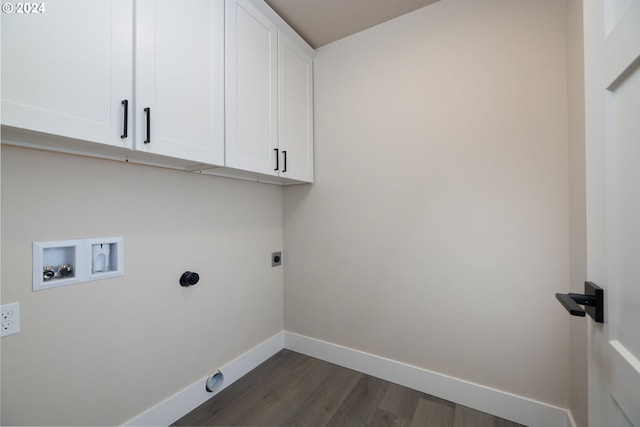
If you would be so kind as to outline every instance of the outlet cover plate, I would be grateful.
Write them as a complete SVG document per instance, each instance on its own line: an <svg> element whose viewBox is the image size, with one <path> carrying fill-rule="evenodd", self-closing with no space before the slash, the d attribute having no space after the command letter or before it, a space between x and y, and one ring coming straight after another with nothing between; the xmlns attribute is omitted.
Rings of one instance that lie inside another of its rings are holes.
<svg viewBox="0 0 640 427"><path fill-rule="evenodd" d="M19 303L14 303L6 304L1 306L0 327L0 336L2 337L18 333L20 332L20 314Z"/></svg>
<svg viewBox="0 0 640 427"><path fill-rule="evenodd" d="M271 256L272 263L272 267L280 266L282 263L282 257L281 252L273 252Z"/></svg>

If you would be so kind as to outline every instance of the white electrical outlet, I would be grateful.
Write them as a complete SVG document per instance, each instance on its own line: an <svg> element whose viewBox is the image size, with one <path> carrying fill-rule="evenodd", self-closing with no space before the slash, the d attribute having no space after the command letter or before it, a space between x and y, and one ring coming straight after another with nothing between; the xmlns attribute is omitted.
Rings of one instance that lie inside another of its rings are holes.
<svg viewBox="0 0 640 427"><path fill-rule="evenodd" d="M3 337L9 335L15 334L20 332L20 318L19 303L15 303L7 304L1 306L0 327L0 336Z"/></svg>

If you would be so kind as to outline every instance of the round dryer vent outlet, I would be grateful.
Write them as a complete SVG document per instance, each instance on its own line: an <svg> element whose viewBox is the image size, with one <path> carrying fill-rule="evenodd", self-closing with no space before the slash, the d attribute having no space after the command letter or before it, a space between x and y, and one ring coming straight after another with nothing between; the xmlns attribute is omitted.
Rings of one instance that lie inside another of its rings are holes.
<svg viewBox="0 0 640 427"><path fill-rule="evenodd" d="M213 392L217 390L222 386L223 380L223 376L222 372L218 370L210 374L206 382L206 391L209 392Z"/></svg>

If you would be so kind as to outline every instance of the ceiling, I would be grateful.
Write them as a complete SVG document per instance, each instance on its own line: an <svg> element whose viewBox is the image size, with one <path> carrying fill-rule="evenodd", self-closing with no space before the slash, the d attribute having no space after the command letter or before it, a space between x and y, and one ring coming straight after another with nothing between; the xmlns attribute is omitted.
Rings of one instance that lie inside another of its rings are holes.
<svg viewBox="0 0 640 427"><path fill-rule="evenodd" d="M437 0L265 0L276 12L314 48L319 47L368 28L436 2Z"/></svg>

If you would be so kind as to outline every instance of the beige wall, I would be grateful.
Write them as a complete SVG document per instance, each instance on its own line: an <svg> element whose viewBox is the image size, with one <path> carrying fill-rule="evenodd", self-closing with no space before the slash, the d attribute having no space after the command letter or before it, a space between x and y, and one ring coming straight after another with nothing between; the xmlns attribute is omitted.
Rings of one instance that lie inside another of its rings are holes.
<svg viewBox="0 0 640 427"><path fill-rule="evenodd" d="M282 191L279 187L128 164L33 151L2 146L2 303L20 301L22 333L2 338L2 425L26 424L31 425L117 425L147 409L283 329L282 269L270 267L270 252L282 249ZM31 291L31 246L34 241L124 236L125 277L36 292ZM178 278L186 269L201 273L200 283L190 288L180 288Z"/></svg>
<svg viewBox="0 0 640 427"><path fill-rule="evenodd" d="M582 0L566 0L567 12L567 71L569 135L570 208L571 258L571 291L583 294L586 277L586 204L584 110L584 69L582 23ZM578 427L586 427L588 410L587 393L587 323L584 318L571 317L570 322L571 345L570 350L570 399L569 406Z"/></svg>
<svg viewBox="0 0 640 427"><path fill-rule="evenodd" d="M556 291L581 290L584 273L584 183L581 104L580 0L545 0L443 1L320 49L316 62L316 184L284 189L285 329L337 343L564 407L570 406L579 426L587 425L583 319L570 319L552 296ZM19 149L2 146L2 302L21 302L22 333L2 339L2 424L120 424L283 329L282 270L270 268L269 252L283 248L282 188L140 166ZM31 293L31 245L33 241L99 237L124 236L125 277ZM178 276L187 269L201 273L201 283L187 290L177 286Z"/></svg>
<svg viewBox="0 0 640 427"><path fill-rule="evenodd" d="M569 290L569 204L565 4L556 0L490 0L484 1L446 0L321 48L315 66L316 183L312 186L286 188L284 197L285 287L285 330L351 347L562 407L569 406L569 320L553 293Z"/></svg>

